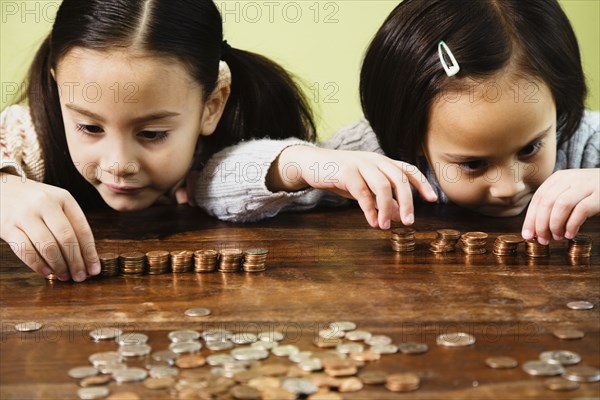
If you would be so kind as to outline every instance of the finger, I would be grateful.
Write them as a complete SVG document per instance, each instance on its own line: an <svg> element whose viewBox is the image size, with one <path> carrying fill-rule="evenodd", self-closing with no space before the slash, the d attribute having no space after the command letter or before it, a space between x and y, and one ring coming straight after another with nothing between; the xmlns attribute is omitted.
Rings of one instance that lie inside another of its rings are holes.
<svg viewBox="0 0 600 400"><path fill-rule="evenodd" d="M389 180L388 177L377 168L367 166L362 168L360 172L364 180L370 188L371 192L375 194L375 198L377 205L379 227L383 229L389 229L391 225L391 219L393 212L392 208L395 203L393 200L392 189L392 185Z"/></svg>
<svg viewBox="0 0 600 400"><path fill-rule="evenodd" d="M55 240L55 238L42 220L38 219L32 220L25 220L20 228L23 233L26 234L31 244L31 248L26 244L27 253L25 254L30 262L34 256L32 250L36 250L41 260L43 260L57 276L60 281L65 281L71 278L66 261L64 259L61 251Z"/></svg>
<svg viewBox="0 0 600 400"><path fill-rule="evenodd" d="M539 244L548 245L551 238L550 225L550 218L552 211L556 205L556 202L568 188L557 186L545 191L544 197L540 201L537 208L535 219L535 231Z"/></svg>
<svg viewBox="0 0 600 400"><path fill-rule="evenodd" d="M437 195L433 189L431 185L424 174L415 166L404 162L400 162L396 161L404 173L404 177L408 178L408 182L414 187L415 187L420 194L426 201L430 202L434 202L438 199Z"/></svg>
<svg viewBox="0 0 600 400"><path fill-rule="evenodd" d="M412 190L408 182L403 170L397 168L395 164L391 164L389 168L386 164L380 167L382 170L393 184L395 190L397 202L399 209L398 211L401 219L404 225L412 225L414 222L414 208Z"/></svg>
<svg viewBox="0 0 600 400"><path fill-rule="evenodd" d="M93 234L85 215L75 200L75 199L69 196L66 200L63 206L63 210L66 216L74 230L80 249L80 253L85 263L85 267L89 275L99 275L101 268Z"/></svg>
<svg viewBox="0 0 600 400"><path fill-rule="evenodd" d="M576 236L586 219L598 213L600 207L595 196L591 194L576 205L573 210L567 221L565 237L571 239Z"/></svg>
<svg viewBox="0 0 600 400"><path fill-rule="evenodd" d="M551 211L549 222L549 228L553 238L558 241L563 238L566 230L566 224L568 219L576 205L581 200L579 195L570 191L571 192L564 193L557 199Z"/></svg>
<svg viewBox="0 0 600 400"><path fill-rule="evenodd" d="M44 276L46 276L54 272L45 260L41 256L25 233L18 228L11 232L9 239L7 237L7 242L15 254L30 268L34 271Z"/></svg>
<svg viewBox="0 0 600 400"><path fill-rule="evenodd" d="M86 279L87 275L85 265L80 248L80 244L75 233L74 228L69 221L61 208L57 208L44 214L43 219L48 229L52 234L66 263L70 275L75 282L80 282Z"/></svg>
<svg viewBox="0 0 600 400"><path fill-rule="evenodd" d="M186 190L186 188L180 188L175 191L175 196L177 203L178 204L189 204L188 194Z"/></svg>
<svg viewBox="0 0 600 400"><path fill-rule="evenodd" d="M371 227L376 228L378 227L376 204L373 195L368 186L362 177L358 172L353 172L346 180L346 191L351 194L354 199L356 199L366 218Z"/></svg>

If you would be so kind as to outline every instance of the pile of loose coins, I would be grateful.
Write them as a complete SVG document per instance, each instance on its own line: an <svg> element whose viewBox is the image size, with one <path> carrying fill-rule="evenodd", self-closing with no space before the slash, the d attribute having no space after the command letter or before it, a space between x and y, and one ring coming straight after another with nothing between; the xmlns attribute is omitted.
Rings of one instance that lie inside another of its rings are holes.
<svg viewBox="0 0 600 400"><path fill-rule="evenodd" d="M484 232L468 232L461 235L459 231L452 229L439 229L434 241L430 242L429 251L436 254L454 252L457 244L465 254L470 255L483 254L487 252L487 242L488 234ZM497 256L509 256L518 254L519 244L526 242L526 255L533 258L547 257L550 255L550 246L538 243L536 239L525 240L519 235L506 234L497 236L493 246L493 254ZM391 248L397 252L410 252L416 250L416 231L411 228L396 228L391 231ZM574 260L591 257L592 243L591 237L586 235L578 235L568 242L568 256Z"/></svg>

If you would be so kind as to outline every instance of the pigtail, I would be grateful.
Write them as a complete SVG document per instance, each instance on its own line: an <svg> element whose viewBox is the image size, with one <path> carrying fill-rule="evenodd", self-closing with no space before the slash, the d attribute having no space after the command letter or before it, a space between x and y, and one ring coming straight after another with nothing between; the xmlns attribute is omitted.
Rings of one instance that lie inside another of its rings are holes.
<svg viewBox="0 0 600 400"><path fill-rule="evenodd" d="M284 69L267 58L257 54L227 46L222 58L228 63L232 76L231 93L221 119L214 134L203 139L204 150L210 155L223 148L244 140L264 138L281 139L293 137L310 141L314 140L316 131L311 109L301 89Z"/></svg>

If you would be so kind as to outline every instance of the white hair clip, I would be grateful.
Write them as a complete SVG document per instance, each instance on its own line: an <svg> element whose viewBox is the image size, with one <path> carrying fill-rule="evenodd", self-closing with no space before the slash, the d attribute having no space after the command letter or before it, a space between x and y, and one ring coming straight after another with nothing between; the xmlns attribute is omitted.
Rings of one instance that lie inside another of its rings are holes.
<svg viewBox="0 0 600 400"><path fill-rule="evenodd" d="M453 54L449 48L444 41L440 41L438 47L438 54L443 67L447 75L451 77L455 75L460 71L460 67ZM446 62L446 58L444 56L443 51L445 51L452 64L452 65L448 66Z"/></svg>

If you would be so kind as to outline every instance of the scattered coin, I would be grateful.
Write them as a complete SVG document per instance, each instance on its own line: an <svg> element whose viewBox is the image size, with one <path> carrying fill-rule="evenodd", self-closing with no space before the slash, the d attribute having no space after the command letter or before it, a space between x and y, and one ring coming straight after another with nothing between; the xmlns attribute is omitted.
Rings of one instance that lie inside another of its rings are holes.
<svg viewBox="0 0 600 400"><path fill-rule="evenodd" d="M577 382L571 381L561 378L556 377L554 378L549 378L544 381L545 387L551 390L558 391L566 391L575 390L579 388L579 384Z"/></svg>
<svg viewBox="0 0 600 400"><path fill-rule="evenodd" d="M148 340L148 336L144 334L140 333L124 333L120 335L114 340L120 345L129 345L138 344L136 345L146 344Z"/></svg>
<svg viewBox="0 0 600 400"><path fill-rule="evenodd" d="M185 314L187 316L198 317L207 316L211 314L211 310L207 308L193 308L185 310Z"/></svg>
<svg viewBox="0 0 600 400"><path fill-rule="evenodd" d="M571 366L566 368L562 374L562 377L566 379L571 381L582 382L596 382L600 381L600 370L596 368L588 366L582 365L580 366Z"/></svg>
<svg viewBox="0 0 600 400"><path fill-rule="evenodd" d="M200 342L174 342L169 345L169 349L175 353L179 354L186 353L193 353L197 352L201 350L202 346Z"/></svg>
<svg viewBox="0 0 600 400"><path fill-rule="evenodd" d="M389 336L381 335L372 335L370 338L365 340L365 343L372 346L379 345L386 345L391 344L392 340Z"/></svg>
<svg viewBox="0 0 600 400"><path fill-rule="evenodd" d="M43 325L40 323L32 321L21 323L15 325L15 329L18 331L23 332L27 332L36 331L41 329Z"/></svg>
<svg viewBox="0 0 600 400"><path fill-rule="evenodd" d="M563 328L561 329L556 329L553 333L554 336L560 339L570 340L583 338L585 334L581 331L576 329L570 328Z"/></svg>
<svg viewBox="0 0 600 400"><path fill-rule="evenodd" d="M387 374L381 371L363 371L357 376L361 379L364 384L369 385L375 385L384 384L387 378Z"/></svg>
<svg viewBox="0 0 600 400"><path fill-rule="evenodd" d="M126 357L139 357L144 356L150 354L151 350L151 346L144 344L136 345L138 344L127 344L119 347L118 351L121 356Z"/></svg>
<svg viewBox="0 0 600 400"><path fill-rule="evenodd" d="M68 373L69 376L76 379L81 379L86 378L92 376L98 375L99 372L96 368L87 366L83 366L81 367L76 367L69 370Z"/></svg>
<svg viewBox="0 0 600 400"><path fill-rule="evenodd" d="M104 340L115 339L123 333L121 329L116 328L112 327L104 327L102 328L96 329L89 332L89 336L95 341Z"/></svg>
<svg viewBox="0 0 600 400"><path fill-rule="evenodd" d="M175 365L180 368L185 369L196 368L204 366L206 362L206 360L203 356L194 354L190 354L188 355L184 355L180 357L175 360Z"/></svg>
<svg viewBox="0 0 600 400"><path fill-rule="evenodd" d="M567 302L567 307L574 310L586 310L593 309L594 305L590 302L586 301L573 301L568 303Z"/></svg>
<svg viewBox="0 0 600 400"><path fill-rule="evenodd" d="M514 368L518 366L518 361L512 357L504 356L496 356L492 357L488 357L485 361L486 365L491 368L498 369L503 369Z"/></svg>
<svg viewBox="0 0 600 400"><path fill-rule="evenodd" d="M547 376L560 375L566 370L560 365L552 364L542 361L535 360L533 361L529 361L523 364L523 369L527 374L537 376Z"/></svg>
<svg viewBox="0 0 600 400"><path fill-rule="evenodd" d="M188 342L198 340L200 337L200 333L196 331L190 330L180 330L176 331L171 331L168 335L169 340L174 343L183 342Z"/></svg>
<svg viewBox="0 0 600 400"><path fill-rule="evenodd" d="M77 393L80 399L84 400L88 400L99 399L104 398L110 394L109 388L105 386L99 387L91 387L83 388L79 389Z"/></svg>
<svg viewBox="0 0 600 400"><path fill-rule="evenodd" d="M106 398L106 400L140 400L140 396L134 392L118 392L120 393L115 393Z"/></svg>
<svg viewBox="0 0 600 400"><path fill-rule="evenodd" d="M152 390L156 390L167 389L172 388L175 384L175 379L172 377L165 377L157 378L151 377L143 381L143 385L147 388Z"/></svg>
<svg viewBox="0 0 600 400"><path fill-rule="evenodd" d="M458 332L454 333L445 333L438 336L436 340L436 343L441 346L450 347L462 347L466 346L473 345L476 341L475 337L469 334L462 332Z"/></svg>
<svg viewBox="0 0 600 400"><path fill-rule="evenodd" d="M106 352L95 353L91 355L88 359L93 366L96 367L109 364L110 363L120 363L122 360L122 356L118 352L114 351Z"/></svg>
<svg viewBox="0 0 600 400"><path fill-rule="evenodd" d="M318 389L315 384L311 381L307 379L297 378L289 378L284 380L281 387L299 396L306 396L317 392Z"/></svg>
<svg viewBox="0 0 600 400"><path fill-rule="evenodd" d="M405 342L398 345L398 350L404 354L422 354L428 351L428 347L427 345L423 343L411 342Z"/></svg>
<svg viewBox="0 0 600 400"><path fill-rule="evenodd" d="M141 368L133 367L132 368L128 368L120 370L113 372L112 377L115 381L120 382L129 382L140 381L145 380L148 374L146 370Z"/></svg>
<svg viewBox="0 0 600 400"><path fill-rule="evenodd" d="M371 338L372 336L371 332L360 330L353 330L355 331L346 332L345 335L345 339L352 341L365 341Z"/></svg>
<svg viewBox="0 0 600 400"><path fill-rule="evenodd" d="M332 322L329 326L330 329L334 331L342 331L346 332L347 331L351 331L355 330L357 326L354 322L346 321L338 321L336 322Z"/></svg>
<svg viewBox="0 0 600 400"><path fill-rule="evenodd" d="M576 353L570 351L562 350L556 351L547 351L540 354L540 360L552 364L563 365L572 365L577 364L581 361L581 357Z"/></svg>
<svg viewBox="0 0 600 400"><path fill-rule="evenodd" d="M112 378L110 375L97 375L95 376L91 376L84 378L79 382L80 386L85 387L95 386L108 384Z"/></svg>
<svg viewBox="0 0 600 400"><path fill-rule="evenodd" d="M393 374L388 376L385 383L385 387L389 390L395 392L404 392L413 391L419 388L420 384L420 380L419 376L413 373L403 373L399 374Z"/></svg>
<svg viewBox="0 0 600 400"><path fill-rule="evenodd" d="M250 386L243 386L239 385L231 388L230 393L234 399L241 400L257 400L261 398L261 392L254 388Z"/></svg>

